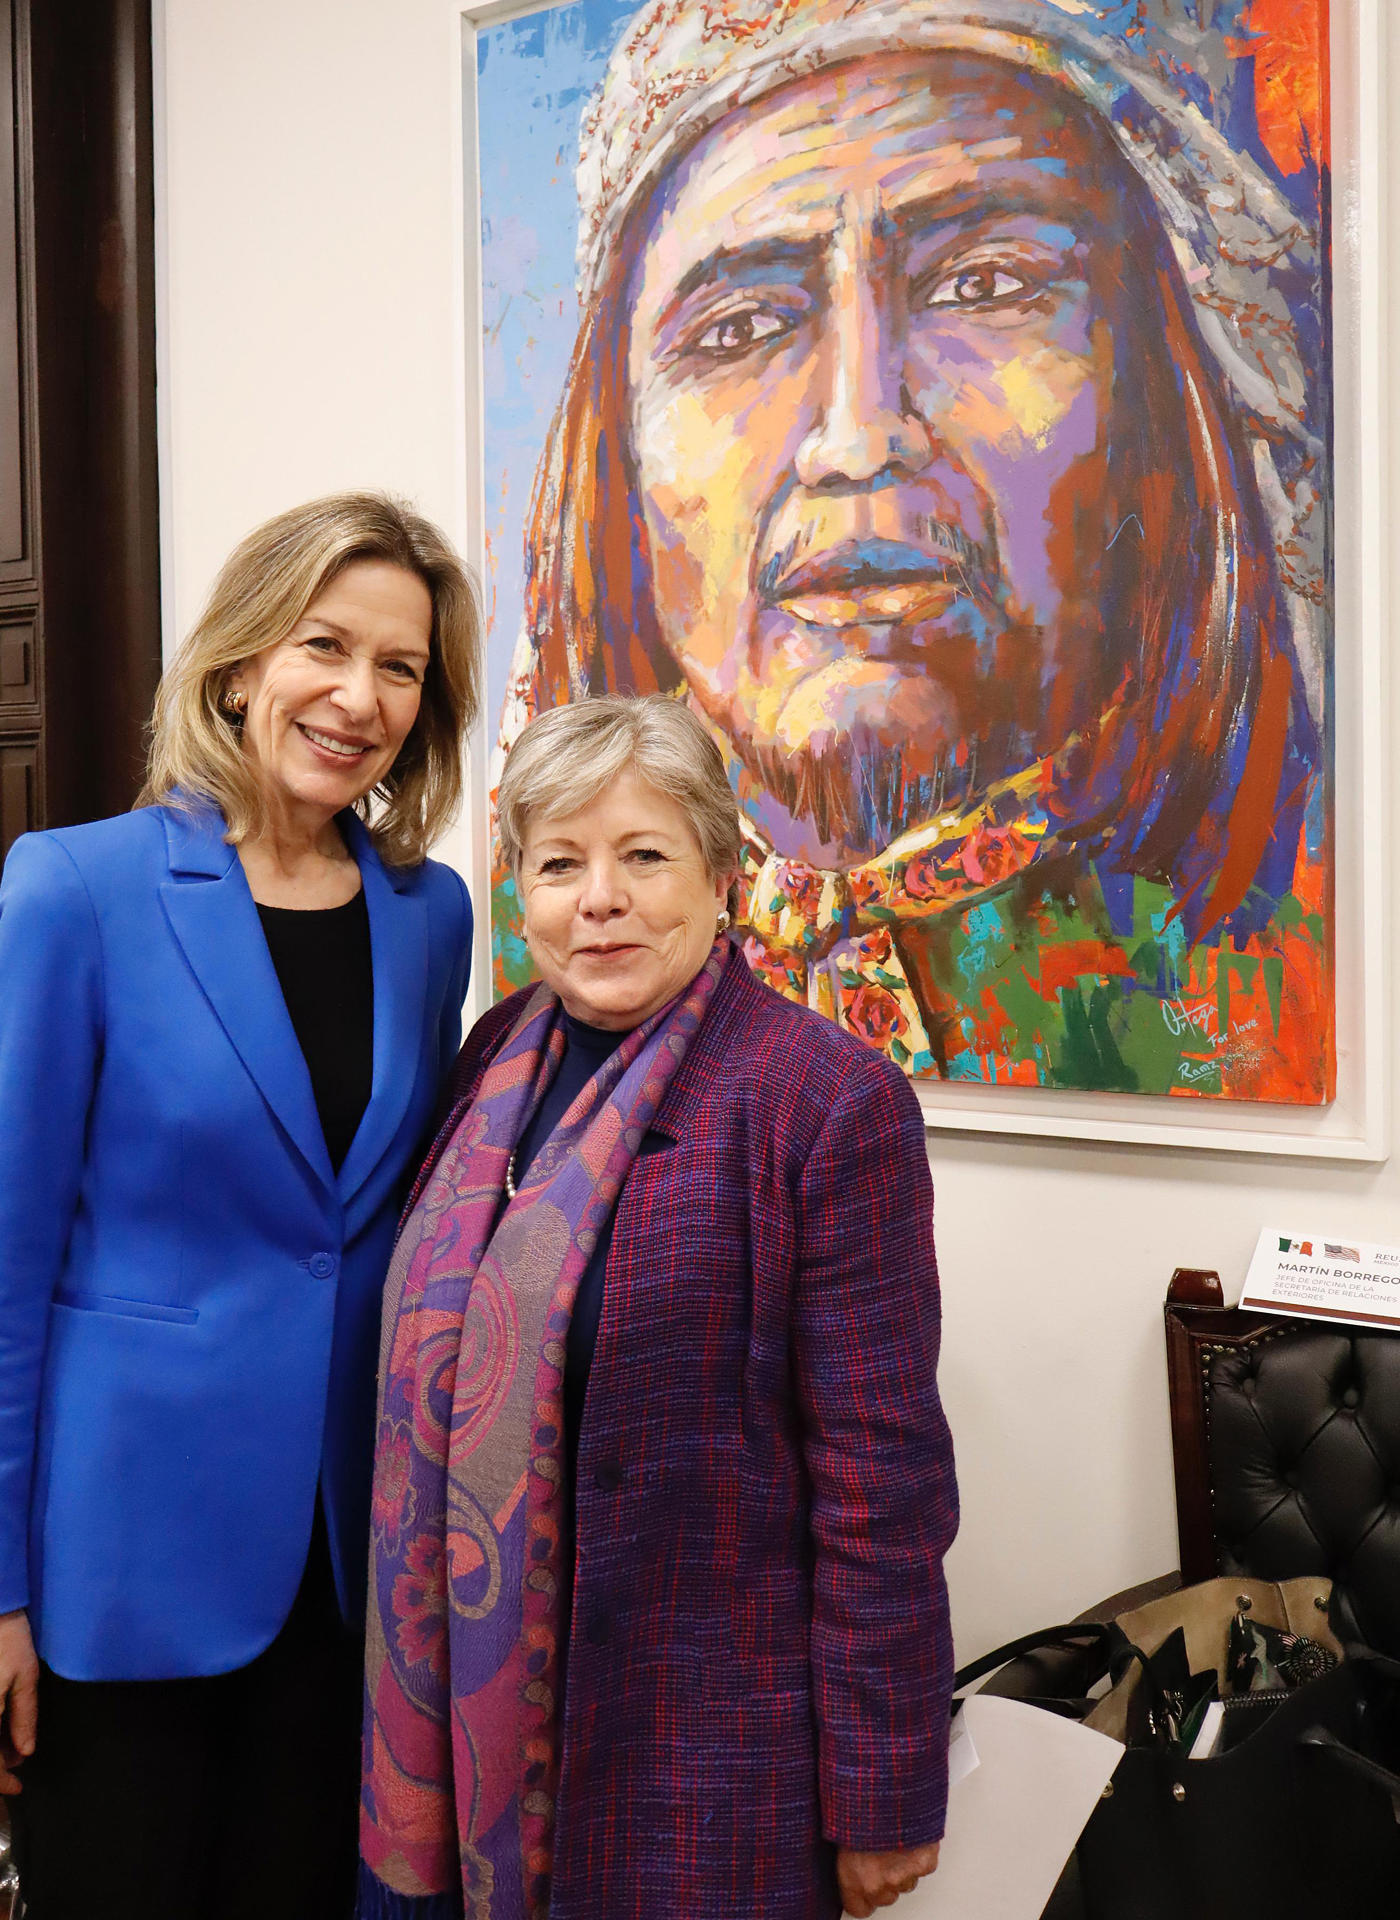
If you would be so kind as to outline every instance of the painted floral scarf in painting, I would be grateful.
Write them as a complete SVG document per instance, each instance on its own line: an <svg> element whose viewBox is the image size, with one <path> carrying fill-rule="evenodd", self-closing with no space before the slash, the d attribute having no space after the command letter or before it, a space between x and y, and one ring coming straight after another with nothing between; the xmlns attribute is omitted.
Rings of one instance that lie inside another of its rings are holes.
<svg viewBox="0 0 1400 1920"><path fill-rule="evenodd" d="M358 1920L545 1920L548 1910L559 1749L559 1652L564 1566L563 1374L568 1327L577 1285L658 1106L704 1016L730 950L721 939L686 993L633 1031L576 1098L503 1211L509 1158L559 1067L565 1047L559 998L543 986L531 997L410 1213L396 1247L385 1294L369 1616Z"/></svg>

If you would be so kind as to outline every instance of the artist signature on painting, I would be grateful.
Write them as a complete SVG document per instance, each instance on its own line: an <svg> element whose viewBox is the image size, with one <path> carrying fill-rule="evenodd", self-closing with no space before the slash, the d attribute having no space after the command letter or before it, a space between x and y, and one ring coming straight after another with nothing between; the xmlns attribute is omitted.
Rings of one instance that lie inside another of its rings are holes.
<svg viewBox="0 0 1400 1920"><path fill-rule="evenodd" d="M1162 1003L1163 1022L1173 1037L1195 1039L1206 1044L1211 1050L1209 1057L1198 1059L1185 1058L1178 1063L1177 1076L1182 1083L1192 1085L1214 1077L1225 1068L1239 1068L1250 1064L1260 1058L1261 1048L1251 1037L1260 1025L1257 1018L1231 1023L1227 1032L1220 1032L1216 1003L1210 1000L1190 1002L1179 998Z"/></svg>
<svg viewBox="0 0 1400 1920"><path fill-rule="evenodd" d="M1175 1036L1196 1032L1207 1038L1216 1037L1217 1011L1214 1001L1203 1000L1188 1004L1180 998L1162 1003L1163 1020L1169 1032Z"/></svg>
<svg viewBox="0 0 1400 1920"><path fill-rule="evenodd" d="M1220 1072L1221 1061L1216 1058L1202 1061L1181 1060L1178 1069L1178 1078L1184 1082L1191 1084L1213 1077Z"/></svg>

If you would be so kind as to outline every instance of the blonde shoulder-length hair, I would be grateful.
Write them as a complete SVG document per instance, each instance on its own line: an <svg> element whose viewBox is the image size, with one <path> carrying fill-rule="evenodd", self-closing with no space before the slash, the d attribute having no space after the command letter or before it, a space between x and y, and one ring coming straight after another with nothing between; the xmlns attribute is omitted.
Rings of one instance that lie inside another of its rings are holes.
<svg viewBox="0 0 1400 1920"><path fill-rule="evenodd" d="M423 581L433 601L430 652L418 717L391 770L357 805L381 857L396 866L418 865L457 811L462 791L462 748L479 701L481 617L472 581L440 529L393 497L368 491L327 496L282 513L248 534L221 568L203 611L160 681L153 714L146 783L136 805L214 803L224 815L227 839L234 844L258 833L266 822L266 803L257 770L243 750L241 717L226 707L230 678L247 660L286 637L325 587L352 561L377 560L400 566Z"/></svg>

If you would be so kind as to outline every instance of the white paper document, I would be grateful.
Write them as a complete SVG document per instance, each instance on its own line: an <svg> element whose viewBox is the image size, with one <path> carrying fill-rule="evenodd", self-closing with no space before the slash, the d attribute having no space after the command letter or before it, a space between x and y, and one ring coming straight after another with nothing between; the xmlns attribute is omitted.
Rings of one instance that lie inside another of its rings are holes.
<svg viewBox="0 0 1400 1920"><path fill-rule="evenodd" d="M1222 1701L1217 1699L1208 1703L1196 1737L1190 1749L1189 1759L1195 1761L1211 1757L1219 1746L1224 1730L1224 1706Z"/></svg>
<svg viewBox="0 0 1400 1920"><path fill-rule="evenodd" d="M950 1789L947 1829L937 1871L886 1910L893 1920L1038 1920L1080 1834L1122 1754L1122 1744L1080 1724L1016 1700L974 1694L964 1701L959 1717L976 1754L971 1771L963 1766Z"/></svg>
<svg viewBox="0 0 1400 1920"><path fill-rule="evenodd" d="M1385 1328L1400 1327L1400 1246L1349 1240L1343 1237L1296 1233L1271 1227L1262 1230L1243 1288L1240 1306L1289 1315Z"/></svg>
<svg viewBox="0 0 1400 1920"><path fill-rule="evenodd" d="M965 1712L957 1712L953 1718L949 1746L949 1791L980 1764Z"/></svg>

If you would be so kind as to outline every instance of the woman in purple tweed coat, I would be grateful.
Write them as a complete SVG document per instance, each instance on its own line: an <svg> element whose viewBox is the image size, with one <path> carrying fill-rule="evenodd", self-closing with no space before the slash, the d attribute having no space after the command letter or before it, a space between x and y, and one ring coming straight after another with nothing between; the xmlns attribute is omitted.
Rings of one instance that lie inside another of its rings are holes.
<svg viewBox="0 0 1400 1920"><path fill-rule="evenodd" d="M823 1019L760 986L728 936L740 827L719 750L687 707L660 696L583 702L542 715L516 741L499 788L500 830L540 981L490 1010L462 1049L445 1118L405 1215L386 1294L374 1511L360 1920L823 1920L872 1914L935 1867L945 1817L951 1653L942 1563L957 1521L951 1445L935 1382L940 1325L930 1182L918 1103L898 1070Z"/></svg>

